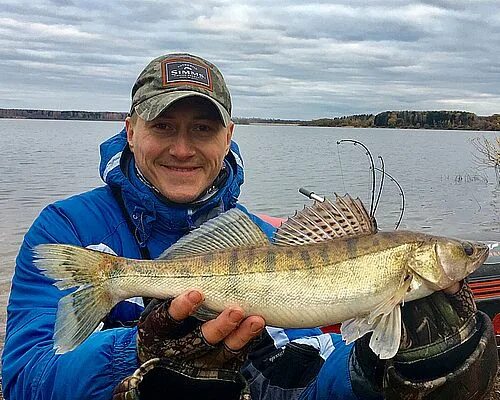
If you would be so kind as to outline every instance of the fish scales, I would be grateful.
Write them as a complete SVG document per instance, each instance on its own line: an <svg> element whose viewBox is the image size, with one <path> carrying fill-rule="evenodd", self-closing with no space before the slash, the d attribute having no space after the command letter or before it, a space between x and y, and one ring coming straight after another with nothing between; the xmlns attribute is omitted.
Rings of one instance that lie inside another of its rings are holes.
<svg viewBox="0 0 500 400"><path fill-rule="evenodd" d="M236 249L211 253L215 263L208 268L205 256L201 256L169 261L127 261L128 266L122 276L115 276L117 291L123 299L136 295L164 298L168 296L175 296L190 288L196 288L203 291L207 299L207 306L218 312L230 305L241 305L248 313L263 314L270 323L277 325L302 327L328 320L339 322L348 314L365 312L384 297L387 291L398 286L405 271L404 256L408 251L408 243L394 247L394 241L378 240L384 244L390 244L389 248L381 248L378 252L368 251L373 238L359 238L356 256L347 259L341 254L352 253L352 240L305 245L292 250L284 247L272 246L265 248ZM282 314L290 307L300 314L306 312L310 315L296 323L290 320L290 314ZM337 254L329 257L330 263L324 264L324 253ZM359 296L369 296L371 301L359 302ZM405 236L401 233L386 233L384 236ZM368 276L371 286L362 284ZM138 287L145 288L141 293L136 292Z"/></svg>

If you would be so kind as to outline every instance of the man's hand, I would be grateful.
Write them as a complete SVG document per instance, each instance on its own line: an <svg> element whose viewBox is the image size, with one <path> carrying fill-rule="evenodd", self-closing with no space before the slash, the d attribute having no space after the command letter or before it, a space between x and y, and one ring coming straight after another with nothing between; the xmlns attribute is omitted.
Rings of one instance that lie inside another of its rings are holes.
<svg viewBox="0 0 500 400"><path fill-rule="evenodd" d="M137 347L138 358L142 365L133 375L126 378L114 389L113 400L163 399L168 397L175 398L237 399L245 384L239 370L250 349L252 340L259 336L265 325L264 319L259 316L244 316L244 311L238 307L229 307L214 319L202 323L193 316L204 300L203 294L195 289L182 294L175 298L166 300L152 300L142 314L138 324Z"/></svg>
<svg viewBox="0 0 500 400"><path fill-rule="evenodd" d="M166 357L183 361L193 361L197 365L203 367L204 362L215 368L228 368L227 361L233 358L241 358L241 354L250 341L259 335L263 328L265 323L262 317L252 316L245 318L243 310L238 307L230 307L225 310L216 318L203 323L192 317L205 298L199 291L191 290L180 295L174 299L165 301L153 300L144 311L139 321L137 342L139 361L144 362L153 358L162 358ZM214 365L214 360L210 360L211 355L220 361L220 365Z"/></svg>
<svg viewBox="0 0 500 400"><path fill-rule="evenodd" d="M243 348L263 330L265 323L264 319L259 316L250 316L244 319L244 313L242 309L238 307L230 307L222 312L217 318L206 322L201 325L201 332L206 342L211 345L215 345L222 342L227 349L233 351L239 351ZM172 300L169 308L168 313L174 320L179 321L185 320L195 312L204 299L201 292L193 290L184 293Z"/></svg>
<svg viewBox="0 0 500 400"><path fill-rule="evenodd" d="M402 309L403 330L400 348L395 358L395 362L400 370L420 378L432 378L443 375L451 371L464 360L474 349L473 341L467 349L466 343L477 333L476 320L476 307L472 292L466 283L459 283L441 292L437 292L425 298L406 304ZM463 352L455 350L462 347Z"/></svg>

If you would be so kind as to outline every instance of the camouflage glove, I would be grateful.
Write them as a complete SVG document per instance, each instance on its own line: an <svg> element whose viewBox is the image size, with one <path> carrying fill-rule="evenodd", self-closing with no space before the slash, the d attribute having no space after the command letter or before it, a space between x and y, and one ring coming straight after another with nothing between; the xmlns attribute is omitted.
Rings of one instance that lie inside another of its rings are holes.
<svg viewBox="0 0 500 400"><path fill-rule="evenodd" d="M360 372L372 385L371 395L383 392L386 399L397 399L472 398L473 392L484 394L488 389L496 372L497 355L490 321L484 315L477 312L472 293L468 285L464 283L458 292L453 295L437 292L425 298L407 303L402 308L402 337L399 351L393 359L388 361L379 360L368 347L369 334L357 341L355 347L355 361L351 362L353 370ZM468 386L471 391L463 389Z"/></svg>
<svg viewBox="0 0 500 400"><path fill-rule="evenodd" d="M400 347L394 359L394 363L401 373L420 379L427 379L441 376L460 365L464 360L475 348L474 342L468 341L477 333L476 314L477 310L472 293L468 285L464 283L456 294L450 295L440 291L422 299L405 304L402 308L402 335ZM460 347L462 351L454 351Z"/></svg>
<svg viewBox="0 0 500 400"><path fill-rule="evenodd" d="M138 323L137 350L139 360L142 365L133 375L124 379L114 390L113 400L158 399L180 398L187 399L238 399L246 382L239 371L250 349L249 345L237 352L230 350L223 344L211 345L204 339L201 328L202 322L193 317L189 317L182 321L173 320L168 311L172 299L164 301L152 300L145 309Z"/></svg>

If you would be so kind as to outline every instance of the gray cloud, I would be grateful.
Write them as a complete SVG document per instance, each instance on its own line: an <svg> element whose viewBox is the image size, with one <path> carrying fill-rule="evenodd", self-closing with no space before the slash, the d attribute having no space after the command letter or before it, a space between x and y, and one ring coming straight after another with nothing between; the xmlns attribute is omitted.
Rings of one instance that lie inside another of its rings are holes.
<svg viewBox="0 0 500 400"><path fill-rule="evenodd" d="M198 54L216 63L224 74L232 91L235 116L249 116L283 118L317 118L359 113L374 113L390 109L448 109L472 111L482 115L499 112L500 98L500 11L496 1L440 0L402 1L396 0L352 1L282 2L257 1L248 3L237 0L179 1L114 1L42 0L38 1L0 0L0 107L13 107L124 111L128 109L130 90L135 78L150 59L167 52L180 51Z"/></svg>

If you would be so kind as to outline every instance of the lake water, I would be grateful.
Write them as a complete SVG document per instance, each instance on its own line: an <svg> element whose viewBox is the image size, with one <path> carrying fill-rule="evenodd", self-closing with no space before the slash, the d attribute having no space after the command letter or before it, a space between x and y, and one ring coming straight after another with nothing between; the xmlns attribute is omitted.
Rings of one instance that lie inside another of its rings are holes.
<svg viewBox="0 0 500 400"><path fill-rule="evenodd" d="M404 190L406 203L402 228L479 240L500 240L500 188L495 185L493 170L478 170L473 161L471 139L482 136L492 138L499 133L483 132L373 129L328 128L253 125L236 127L235 140L239 143L246 167L246 180L242 192L241 200L251 211L285 217L311 201L298 193L298 188L303 187L323 195L348 192L354 196L360 196L369 207L370 189L370 176L368 159L361 147L348 144L337 146L336 142L341 139L356 139L368 146L375 158L380 154L384 158L387 172L396 178ZM0 120L0 130L2 137L0 164L0 342L2 343L5 310L15 257L25 232L43 207L51 202L102 184L98 175L98 145L121 128L123 123L106 122L26 120ZM379 225L384 229L391 229L398 219L401 198L395 185L386 180L377 215Z"/></svg>

